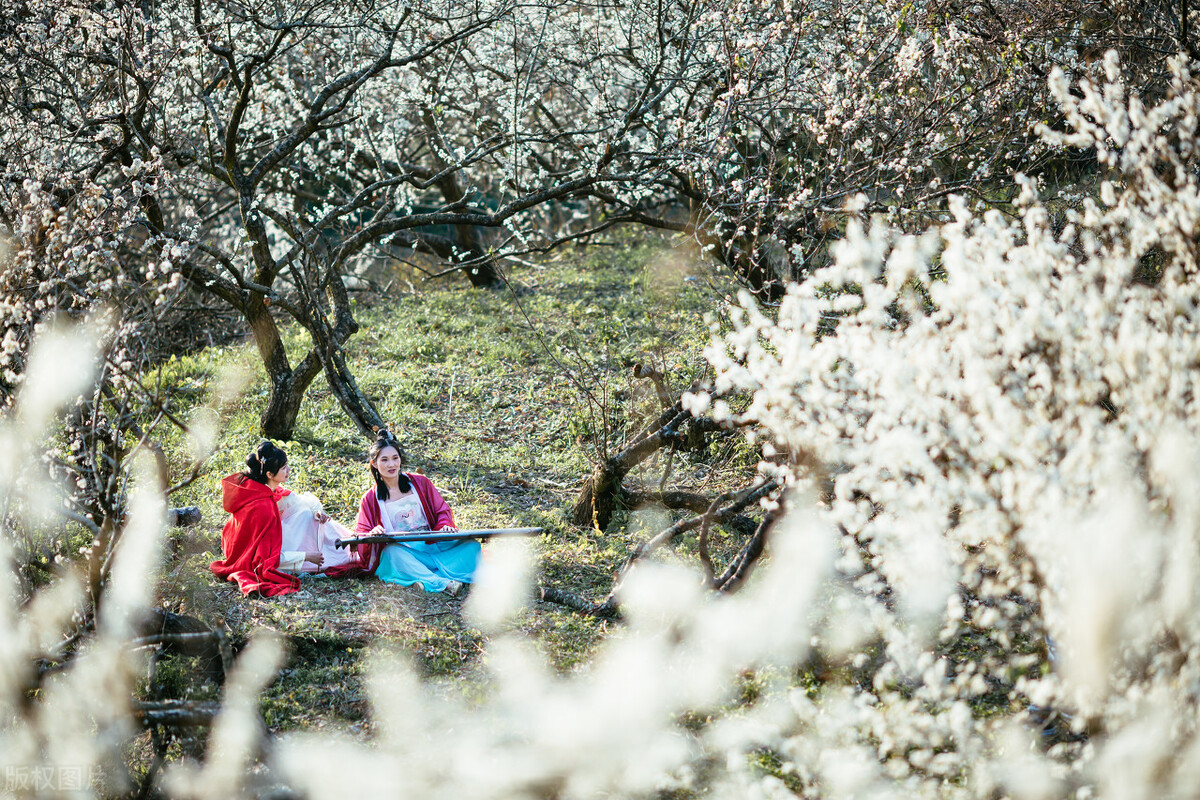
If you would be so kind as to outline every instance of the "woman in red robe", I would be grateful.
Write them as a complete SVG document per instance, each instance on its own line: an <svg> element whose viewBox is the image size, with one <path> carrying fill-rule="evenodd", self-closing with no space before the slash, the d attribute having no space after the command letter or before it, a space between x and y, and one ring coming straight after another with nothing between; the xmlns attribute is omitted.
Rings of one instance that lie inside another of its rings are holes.
<svg viewBox="0 0 1200 800"><path fill-rule="evenodd" d="M286 453L272 443L264 441L246 460L248 471L231 475L222 480L223 508L232 515L221 532L224 559L212 562L211 570L219 578L236 582L243 593L257 592L264 596L274 596L296 592L301 586L296 574L305 562L319 566L324 562L321 552L281 553L282 525L277 500L287 491L280 488L289 475ZM281 567L281 555L285 562Z"/></svg>

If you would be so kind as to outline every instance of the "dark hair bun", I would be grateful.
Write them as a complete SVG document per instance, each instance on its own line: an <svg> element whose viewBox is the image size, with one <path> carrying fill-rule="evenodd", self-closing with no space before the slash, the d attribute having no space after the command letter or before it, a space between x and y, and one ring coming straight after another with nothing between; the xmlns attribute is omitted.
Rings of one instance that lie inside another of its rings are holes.
<svg viewBox="0 0 1200 800"><path fill-rule="evenodd" d="M246 459L247 470L245 474L251 479L264 484L268 481L268 474L277 474L287 462L286 453L280 448L269 441L264 440Z"/></svg>
<svg viewBox="0 0 1200 800"><path fill-rule="evenodd" d="M376 439L379 443L384 441L391 442L398 444L399 440L395 435L391 433L389 429L385 427L380 427L375 430Z"/></svg>

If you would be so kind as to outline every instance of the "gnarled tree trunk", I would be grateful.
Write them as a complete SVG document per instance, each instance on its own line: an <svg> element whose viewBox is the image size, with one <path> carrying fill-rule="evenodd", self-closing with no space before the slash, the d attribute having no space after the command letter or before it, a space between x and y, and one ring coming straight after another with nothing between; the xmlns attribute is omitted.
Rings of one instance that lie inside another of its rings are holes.
<svg viewBox="0 0 1200 800"><path fill-rule="evenodd" d="M601 532L606 528L621 497L623 480L627 474L662 447L681 442L686 439L680 428L694 417L682 407L682 400L678 400L666 409L629 444L619 452L596 465L591 476L586 480L573 509L573 523L583 526L592 526Z"/></svg>
<svg viewBox="0 0 1200 800"><path fill-rule="evenodd" d="M477 227L470 224L454 225L457 242L456 251L448 256L451 263L473 262L471 266L463 268L473 287L486 288L501 286L503 282L496 268L494 259L490 259ZM458 172L451 168L440 154L449 150L441 138L436 121L430 109L425 107L422 112L422 120L425 127L431 156L439 173L443 173L436 183L448 206L460 205L467 198L459 182Z"/></svg>
<svg viewBox="0 0 1200 800"><path fill-rule="evenodd" d="M244 311L268 377L269 387L267 404L260 417L261 434L268 438L286 441L292 439L305 391L321 370L321 362L312 351L293 369L288 358L277 325L261 297L251 296L245 304Z"/></svg>

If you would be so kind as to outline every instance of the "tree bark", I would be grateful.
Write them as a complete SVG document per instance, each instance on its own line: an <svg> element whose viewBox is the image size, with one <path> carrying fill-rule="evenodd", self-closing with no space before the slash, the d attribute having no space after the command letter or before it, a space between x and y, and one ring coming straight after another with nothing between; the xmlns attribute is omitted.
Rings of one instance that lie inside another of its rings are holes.
<svg viewBox="0 0 1200 800"><path fill-rule="evenodd" d="M697 215L693 215L692 227L693 235L700 244L713 247L712 254L733 271L754 296L762 302L771 303L778 302L784 295L788 281L795 279L770 253L753 241L748 241L746 236L732 237L720 230L712 230L706 223L699 221Z"/></svg>
<svg viewBox="0 0 1200 800"><path fill-rule="evenodd" d="M698 514L705 514L712 500L705 495L677 490L662 492L625 492L624 500L635 508L647 503L656 503L666 508L676 510L688 510ZM732 529L738 534L748 536L753 535L758 524L750 518L740 514L723 520L723 524Z"/></svg>
<svg viewBox="0 0 1200 800"><path fill-rule="evenodd" d="M139 638L133 642L134 646L156 645L162 647L164 652L199 659L199 666L208 678L219 684L223 683L227 672L233 665L233 651L227 637L221 629L213 628L196 618L154 608L138 626Z"/></svg>
<svg viewBox="0 0 1200 800"><path fill-rule="evenodd" d="M214 701L162 700L164 701L138 701L133 704L133 717L144 729L156 726L175 727L210 727L213 721L220 711L221 703Z"/></svg>
<svg viewBox="0 0 1200 800"><path fill-rule="evenodd" d="M573 521L576 525L593 526L601 532L606 529L621 497L623 479L633 469L648 458L657 450L680 439L679 427L690 418L690 414L682 409L682 400L666 410L631 443L619 452L596 465L592 474L585 483L577 500L573 512Z"/></svg>
<svg viewBox="0 0 1200 800"><path fill-rule="evenodd" d="M289 361L277 326L262 298L253 294L246 302L243 310L268 376L269 390L267 405L260 418L261 434L268 438L287 441L292 439L305 392L315 377L320 373L322 364L316 353L310 352L294 370Z"/></svg>
<svg viewBox="0 0 1200 800"><path fill-rule="evenodd" d="M720 577L715 578L709 573L710 584L712 588L724 593L736 592L745 583L764 551L768 537L776 521L782 513L782 506L768 512L752 538L746 544Z"/></svg>
<svg viewBox="0 0 1200 800"><path fill-rule="evenodd" d="M496 268L495 260L490 257L477 226L463 224L455 226L459 252L451 261L470 261L474 264L463 269L472 286L479 288L495 288L504 284ZM439 188L448 204L458 203L466 197L454 173L450 173L439 182Z"/></svg>
<svg viewBox="0 0 1200 800"><path fill-rule="evenodd" d="M575 593L552 587L539 586L538 599L558 604L584 615L602 618L618 619L621 615L618 595L621 584L633 565L661 546L669 543L681 534L699 527L706 527L713 522L722 523L738 517L741 511L780 490L777 480L769 479L758 484L750 486L737 493L727 493L706 504L704 512L699 516L678 522L632 550L627 556L607 597L597 604ZM765 550L767 537L781 511L777 508L769 513L721 576L716 577L705 544L701 546L701 558L706 574L705 585L711 589L727 593L735 591L742 585Z"/></svg>
<svg viewBox="0 0 1200 800"><path fill-rule="evenodd" d="M320 371L320 362L314 358L310 367L302 374L299 370L271 376L268 403L260 418L260 427L262 435L271 439L290 441L294 436L295 428L305 392L312 380Z"/></svg>
<svg viewBox="0 0 1200 800"><path fill-rule="evenodd" d="M477 262L463 270L473 287L490 288L502 286L503 282L496 268L494 259L490 258L477 227L469 224L454 225L459 251L450 258L452 263L468 261ZM457 172L452 170L440 153L448 151L438 131L436 122L430 109L426 108L422 110L422 120L425 127L431 156L438 172L444 174L436 183L448 206L454 206L462 203L467 197L459 182Z"/></svg>
<svg viewBox="0 0 1200 800"><path fill-rule="evenodd" d="M344 350L334 342L324 353L323 363L326 379L339 404L363 434L369 436L380 427L385 426L382 418L368 397L362 392L345 360Z"/></svg>
<svg viewBox="0 0 1200 800"><path fill-rule="evenodd" d="M599 603L594 603L581 595L556 587L538 586L538 599L544 602L551 602L565 607L584 615L605 619L620 619L620 613L618 605L610 600Z"/></svg>
<svg viewBox="0 0 1200 800"><path fill-rule="evenodd" d="M332 310L332 322L323 305L321 291L306 283L299 283L304 305L304 318L302 322L312 338L314 355L318 358L329 386L341 407L364 435L369 436L384 423L376 408L359 386L347 363L343 344L360 328L354 318L348 294L340 275L327 265L324 294Z"/></svg>
<svg viewBox="0 0 1200 800"><path fill-rule="evenodd" d="M621 481L630 468L623 468L618 457L612 457L595 466L591 476L586 480L574 507L572 519L575 525L592 527L601 532L606 529L616 508L621 489Z"/></svg>

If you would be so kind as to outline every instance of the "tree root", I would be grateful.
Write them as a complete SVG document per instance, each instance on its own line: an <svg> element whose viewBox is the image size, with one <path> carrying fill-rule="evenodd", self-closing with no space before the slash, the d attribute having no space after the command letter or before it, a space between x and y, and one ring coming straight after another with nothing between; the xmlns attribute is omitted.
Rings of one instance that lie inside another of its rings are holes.
<svg viewBox="0 0 1200 800"><path fill-rule="evenodd" d="M621 619L620 605L617 597L623 580L633 565L660 547L671 542L682 533L702 526L701 559L705 569L705 585L712 590L728 593L734 592L743 585L764 552L770 530L782 512L778 507L769 512L737 555L720 576L716 576L706 547L707 529L713 522L726 522L735 518L748 519L740 516L740 512L779 490L781 485L774 479L769 479L735 493L727 493L711 501L705 501L704 513L672 525L629 553L608 596L597 604L580 595L557 587L539 586L537 599L558 604L586 616L609 619ZM690 509L698 496L685 494Z"/></svg>
<svg viewBox="0 0 1200 800"><path fill-rule="evenodd" d="M538 587L538 597L540 601L558 604L583 615L606 619L621 619L619 606L611 597L600 603L594 603L581 595L559 588L542 585Z"/></svg>

